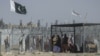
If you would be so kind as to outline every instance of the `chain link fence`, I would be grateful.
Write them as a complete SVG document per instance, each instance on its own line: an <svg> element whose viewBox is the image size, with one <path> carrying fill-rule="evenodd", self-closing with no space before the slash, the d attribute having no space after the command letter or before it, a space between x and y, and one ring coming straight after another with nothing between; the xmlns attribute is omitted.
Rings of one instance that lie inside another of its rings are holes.
<svg viewBox="0 0 100 56"><path fill-rule="evenodd" d="M24 29L20 29L14 28L12 29L0 29L1 33L1 52L6 52L6 48L8 52L9 51L14 51L18 52L22 51L27 52L42 51L50 51L49 48L50 50L49 46L46 48L48 49L44 48L47 46L45 45L49 45L49 42L48 40L50 39L50 33L47 32L51 32L45 28L38 29L38 28ZM7 48L5 42L6 39L8 39L8 43L9 45Z"/></svg>

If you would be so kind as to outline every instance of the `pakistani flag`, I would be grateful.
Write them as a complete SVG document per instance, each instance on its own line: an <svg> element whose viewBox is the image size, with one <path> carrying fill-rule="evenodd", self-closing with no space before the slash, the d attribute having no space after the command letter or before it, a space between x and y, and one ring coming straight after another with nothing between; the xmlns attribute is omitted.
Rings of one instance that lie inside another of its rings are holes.
<svg viewBox="0 0 100 56"><path fill-rule="evenodd" d="M19 14L26 14L27 12L25 6L22 5L18 3L13 1L14 0L10 0L11 10L11 11L15 12Z"/></svg>

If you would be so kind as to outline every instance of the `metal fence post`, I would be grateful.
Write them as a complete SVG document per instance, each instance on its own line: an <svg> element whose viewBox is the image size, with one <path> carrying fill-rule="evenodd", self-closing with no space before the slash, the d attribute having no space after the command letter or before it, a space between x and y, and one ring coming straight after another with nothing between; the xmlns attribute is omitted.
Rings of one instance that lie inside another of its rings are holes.
<svg viewBox="0 0 100 56"><path fill-rule="evenodd" d="M0 56L2 56L1 53L1 31L0 34Z"/></svg>

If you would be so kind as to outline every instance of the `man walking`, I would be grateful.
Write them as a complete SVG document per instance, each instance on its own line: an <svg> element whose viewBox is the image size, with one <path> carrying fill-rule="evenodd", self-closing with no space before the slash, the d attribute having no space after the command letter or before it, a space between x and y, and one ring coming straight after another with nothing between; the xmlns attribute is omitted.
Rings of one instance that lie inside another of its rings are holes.
<svg viewBox="0 0 100 56"><path fill-rule="evenodd" d="M19 53L23 51L23 39L24 33L19 39Z"/></svg>
<svg viewBox="0 0 100 56"><path fill-rule="evenodd" d="M5 51L8 52L9 50L9 44L8 35L4 41L5 45Z"/></svg>

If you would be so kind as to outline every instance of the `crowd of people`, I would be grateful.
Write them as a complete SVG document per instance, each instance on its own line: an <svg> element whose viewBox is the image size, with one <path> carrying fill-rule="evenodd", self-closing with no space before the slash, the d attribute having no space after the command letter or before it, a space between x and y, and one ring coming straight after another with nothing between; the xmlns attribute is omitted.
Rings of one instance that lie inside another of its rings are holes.
<svg viewBox="0 0 100 56"><path fill-rule="evenodd" d="M19 54L21 52L32 51L38 49L36 50L42 51L43 51L43 50L47 52L47 51L60 52L72 52L73 53L78 51L79 48L81 53L83 51L83 47L77 47L77 46L74 42L74 37L72 34L69 38L65 33L61 38L60 36L56 34L51 37L50 40L48 37L45 42L41 36L36 37L32 36L31 39L29 35L26 36L26 38L24 38L24 34L20 36L22 37L19 38ZM7 53L8 52L10 48L10 43L8 37L7 35L7 37L4 41L5 45L5 49Z"/></svg>
<svg viewBox="0 0 100 56"><path fill-rule="evenodd" d="M19 46L20 50L19 48L20 52L24 52L22 51L26 52L28 51L32 52L36 50L37 50L41 51L42 49L42 37L39 35L35 37L36 36L33 36L27 35L26 38L20 40L22 41L20 41L19 42ZM20 37L23 38L23 37L24 36ZM20 43L21 42L21 45ZM22 47L24 48L21 48ZM22 49L22 50L21 51L21 49Z"/></svg>
<svg viewBox="0 0 100 56"><path fill-rule="evenodd" d="M70 53L82 52L82 48L81 47L77 47L77 46L74 42L74 38L72 34L69 38L65 33L62 38L61 36L60 38L60 36L56 34L57 35L53 35L52 38L52 48L53 52L72 52ZM80 51L77 50L80 49Z"/></svg>
<svg viewBox="0 0 100 56"><path fill-rule="evenodd" d="M49 51L50 50L49 46L50 47L49 39L47 37L46 41L43 41L43 39L42 35L32 36L29 35L25 36L25 34L23 34L19 37L18 42L18 49L19 53L24 52L24 53L28 51L34 52L36 50L43 51L44 48L44 51ZM9 52L11 48L10 43L11 45L10 41L9 37L10 38L8 35L4 40L5 48L5 52Z"/></svg>

